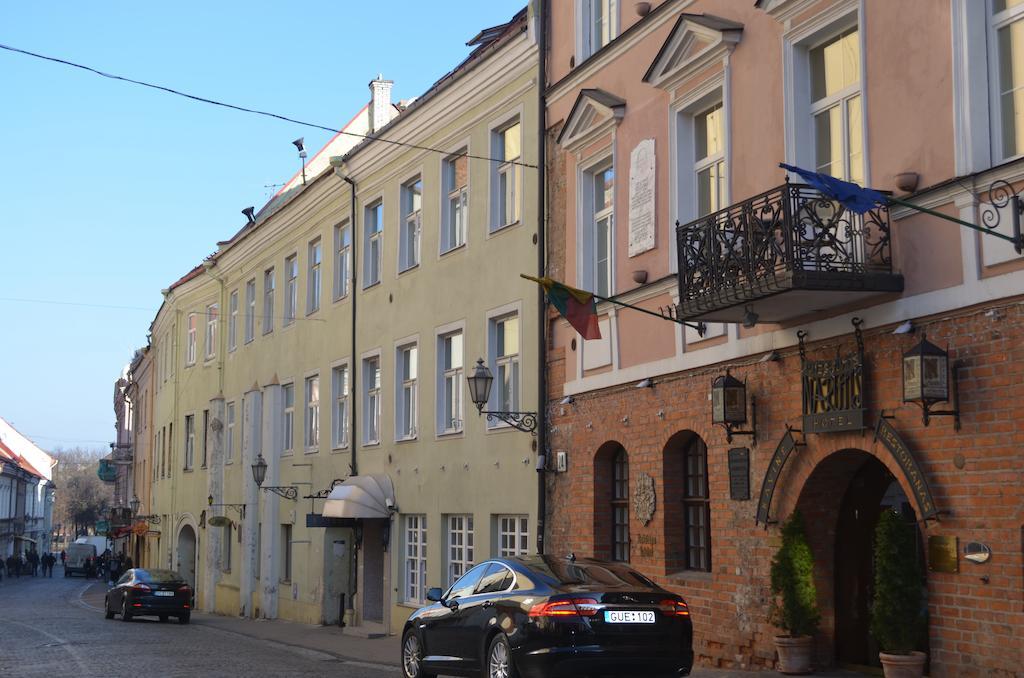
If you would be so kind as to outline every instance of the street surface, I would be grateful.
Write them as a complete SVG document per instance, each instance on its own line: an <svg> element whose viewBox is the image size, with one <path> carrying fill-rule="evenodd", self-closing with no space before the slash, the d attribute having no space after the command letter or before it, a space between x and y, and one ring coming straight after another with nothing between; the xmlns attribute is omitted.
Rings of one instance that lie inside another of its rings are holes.
<svg viewBox="0 0 1024 678"><path fill-rule="evenodd" d="M140 618L124 624L119 617L105 621L97 596L81 596L95 581L78 578L65 579L58 564L52 578L4 578L0 586L0 676L20 678L70 676L78 678L107 678L158 675L163 677L250 676L285 676L363 678L394 678L400 674L399 669L342 660L330 654L249 637L202 625L202 615L194 614L191 624L161 623L155 618Z"/></svg>

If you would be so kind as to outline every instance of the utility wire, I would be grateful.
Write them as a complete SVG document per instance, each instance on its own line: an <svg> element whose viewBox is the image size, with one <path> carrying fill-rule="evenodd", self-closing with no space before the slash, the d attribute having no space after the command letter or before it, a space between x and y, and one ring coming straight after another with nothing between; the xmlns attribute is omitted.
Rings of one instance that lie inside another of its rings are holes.
<svg viewBox="0 0 1024 678"><path fill-rule="evenodd" d="M57 305L73 307L92 308L115 310L125 310L153 312L153 308L129 306L101 304L55 300L22 298L0 297L0 302L9 302L46 305ZM294 321L304 321L327 322L326 318L303 317L297 314L293 317L282 315L269 316L257 314L252 316L254 320L262 320L269 317L283 323L290 323ZM191 314L203 316L217 315L206 311L198 310L182 310L185 315Z"/></svg>
<svg viewBox="0 0 1024 678"><path fill-rule="evenodd" d="M370 139L383 143L437 153L452 157L462 157L504 163L537 169L536 165L519 161L512 161L486 156L473 155L468 153L452 153L441 149L335 129L330 127L300 120L274 113L244 107L186 93L167 87L104 72L94 68L59 58L44 55L11 46L0 44L1 49L87 71L105 78L121 81L157 90L203 103L276 119L329 132L366 139Z"/></svg>

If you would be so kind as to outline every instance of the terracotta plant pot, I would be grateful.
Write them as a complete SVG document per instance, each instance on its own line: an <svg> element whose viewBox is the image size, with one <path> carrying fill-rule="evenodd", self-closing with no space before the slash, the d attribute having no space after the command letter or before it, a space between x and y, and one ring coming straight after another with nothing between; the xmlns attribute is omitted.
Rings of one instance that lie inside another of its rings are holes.
<svg viewBox="0 0 1024 678"><path fill-rule="evenodd" d="M781 673L789 675L798 675L811 673L811 660L813 644L813 638L809 636L800 636L796 637L786 636L776 636L774 640L779 658L777 670Z"/></svg>
<svg viewBox="0 0 1024 678"><path fill-rule="evenodd" d="M886 678L922 678L927 655L923 652L915 651L907 655L891 654L880 652L879 655Z"/></svg>

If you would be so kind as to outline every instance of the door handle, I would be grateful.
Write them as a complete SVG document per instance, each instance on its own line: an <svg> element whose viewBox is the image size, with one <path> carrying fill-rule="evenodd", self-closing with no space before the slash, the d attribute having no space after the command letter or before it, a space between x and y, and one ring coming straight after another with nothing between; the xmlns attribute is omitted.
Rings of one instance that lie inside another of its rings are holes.
<svg viewBox="0 0 1024 678"><path fill-rule="evenodd" d="M492 608L496 605L493 601L489 600L482 603L482 607L485 608Z"/></svg>

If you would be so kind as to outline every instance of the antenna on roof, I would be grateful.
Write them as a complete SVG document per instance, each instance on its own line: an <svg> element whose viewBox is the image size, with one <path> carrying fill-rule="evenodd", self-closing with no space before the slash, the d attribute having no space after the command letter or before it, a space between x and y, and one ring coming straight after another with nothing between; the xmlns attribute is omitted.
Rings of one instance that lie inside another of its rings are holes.
<svg viewBox="0 0 1024 678"><path fill-rule="evenodd" d="M252 224L255 223L254 210L254 206L243 208L242 213L248 218L248 224Z"/></svg>
<svg viewBox="0 0 1024 678"><path fill-rule="evenodd" d="M307 157L307 153L304 147L304 138L301 137L291 142L297 149L302 165L302 180L304 186L306 184L305 165L305 160Z"/></svg>

